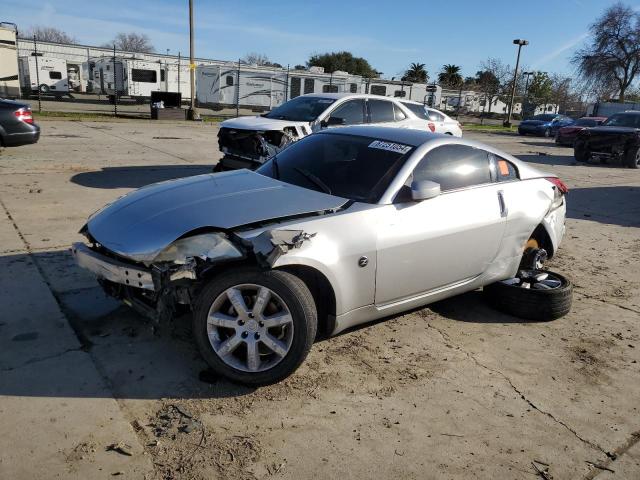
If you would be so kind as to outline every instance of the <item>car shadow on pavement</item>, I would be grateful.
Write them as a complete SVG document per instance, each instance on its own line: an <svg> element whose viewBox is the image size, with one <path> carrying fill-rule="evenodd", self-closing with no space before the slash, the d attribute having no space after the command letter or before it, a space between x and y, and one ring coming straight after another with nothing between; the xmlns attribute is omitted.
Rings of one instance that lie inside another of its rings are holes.
<svg viewBox="0 0 640 480"><path fill-rule="evenodd" d="M240 397L251 393L256 389L235 384L212 374L200 355L191 334L191 315L182 315L169 322L159 324L140 315L120 302L104 294L94 278L75 266L68 249L25 254L0 256L0 267L12 283L0 283L0 298L11 304L0 316L0 396L99 398L112 396L124 399L207 398Z"/></svg>
<svg viewBox="0 0 640 480"><path fill-rule="evenodd" d="M640 227L640 186L599 186L594 187L570 189L567 202L567 217L576 219L594 221L605 224L617 225L627 227Z"/></svg>
<svg viewBox="0 0 640 480"><path fill-rule="evenodd" d="M494 323L502 324L523 323L530 323L529 321L499 312L487 305L480 290L476 290L436 302L425 307L446 318L457 321L469 323L491 324Z"/></svg>
<svg viewBox="0 0 640 480"><path fill-rule="evenodd" d="M525 141L521 142L521 144L530 146L543 147L556 147L560 148L561 146L556 144L554 140L554 139L551 138L546 141L542 140L538 141Z"/></svg>
<svg viewBox="0 0 640 480"><path fill-rule="evenodd" d="M106 189L129 188L139 188L154 183L179 178L203 174L212 173L213 165L213 161L211 164L199 165L167 165L145 166L113 167L106 167L96 171L85 172L79 173L70 178L71 182L84 187Z"/></svg>

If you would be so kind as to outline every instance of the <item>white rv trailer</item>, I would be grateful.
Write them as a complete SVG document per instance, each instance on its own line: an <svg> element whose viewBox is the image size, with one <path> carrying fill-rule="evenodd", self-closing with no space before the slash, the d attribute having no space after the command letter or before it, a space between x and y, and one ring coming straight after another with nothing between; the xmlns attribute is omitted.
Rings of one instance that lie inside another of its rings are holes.
<svg viewBox="0 0 640 480"><path fill-rule="evenodd" d="M18 65L17 40L17 29L14 24L4 23L0 23L0 97L9 98L16 98L20 96L20 89Z"/></svg>
<svg viewBox="0 0 640 480"><path fill-rule="evenodd" d="M40 91L41 94L47 94L59 96L69 94L69 84L66 60L58 58L39 56L19 57L19 63L20 83L24 96L32 95Z"/></svg>
<svg viewBox="0 0 640 480"><path fill-rule="evenodd" d="M416 83L404 81L399 81L379 79L371 79L365 86L369 94L402 98L423 103L435 108L439 106L442 93L442 88L438 85L429 85L422 83Z"/></svg>
<svg viewBox="0 0 640 480"><path fill-rule="evenodd" d="M343 92L362 93L361 77L342 72L327 74L317 71L308 71L277 69L253 66L228 64L223 66L198 66L196 70L196 97L199 105L215 109L234 107L239 103L239 107L260 110L269 110L288 100L303 94L325 92Z"/></svg>
<svg viewBox="0 0 640 480"><path fill-rule="evenodd" d="M108 96L112 102L117 90L119 96L126 96L141 102L151 97L151 91L162 91L161 65L157 62L117 57L115 59L108 57L94 59L93 76L93 87L94 91Z"/></svg>
<svg viewBox="0 0 640 480"><path fill-rule="evenodd" d="M163 91L181 93L182 100L183 99L189 98L191 94L190 71L188 63L181 63L180 65L176 64L162 64L161 77L162 82L161 89Z"/></svg>

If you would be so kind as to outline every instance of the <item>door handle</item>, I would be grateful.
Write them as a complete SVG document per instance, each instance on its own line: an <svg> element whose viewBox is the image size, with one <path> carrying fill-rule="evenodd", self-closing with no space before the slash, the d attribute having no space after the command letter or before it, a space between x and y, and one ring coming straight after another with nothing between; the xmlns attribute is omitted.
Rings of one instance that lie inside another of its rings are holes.
<svg viewBox="0 0 640 480"><path fill-rule="evenodd" d="M504 193L501 189L499 192L498 190L498 197L500 209L500 213L501 217L506 217L508 214L508 210L504 197Z"/></svg>

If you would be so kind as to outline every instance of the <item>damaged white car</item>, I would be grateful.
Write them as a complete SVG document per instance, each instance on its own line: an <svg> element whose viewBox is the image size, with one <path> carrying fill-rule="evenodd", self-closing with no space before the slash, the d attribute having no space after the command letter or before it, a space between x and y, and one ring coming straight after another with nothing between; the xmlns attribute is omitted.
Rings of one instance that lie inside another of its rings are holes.
<svg viewBox="0 0 640 480"><path fill-rule="evenodd" d="M484 286L489 300L503 311L536 320L549 320L568 313L571 303L571 285L561 275L540 270L542 261L556 252L564 233L566 186L554 175L544 174L509 155L482 144L415 130L363 126L329 130L308 136L276 155L256 172L245 170L196 176L151 185L132 192L93 215L81 231L89 242L74 244L72 250L78 264L95 273L106 292L156 319L170 318L182 308L193 312L193 334L204 359L216 372L238 382L259 385L279 381L293 372L303 362L317 335L332 335L357 325Z"/></svg>
<svg viewBox="0 0 640 480"><path fill-rule="evenodd" d="M234 118L221 123L218 135L219 147L224 156L216 166L215 171L243 168L255 169L290 144L312 133L329 127L369 124L400 128L411 128L440 133L448 133L461 137L461 131L457 122L453 125L445 124L448 118L432 109L428 112L416 102L401 101L376 95L337 93L319 93L299 96L260 116ZM437 121L431 119L427 114L439 115Z"/></svg>

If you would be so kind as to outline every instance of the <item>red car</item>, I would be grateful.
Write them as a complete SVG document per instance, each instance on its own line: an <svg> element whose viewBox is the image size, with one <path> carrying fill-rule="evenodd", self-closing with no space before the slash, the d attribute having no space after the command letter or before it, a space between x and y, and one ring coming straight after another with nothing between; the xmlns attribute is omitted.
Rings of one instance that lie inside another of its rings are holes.
<svg viewBox="0 0 640 480"><path fill-rule="evenodd" d="M607 117L582 117L572 124L561 128L557 131L555 138L556 144L573 146L578 132L585 128L594 127L600 125L605 121Z"/></svg>

